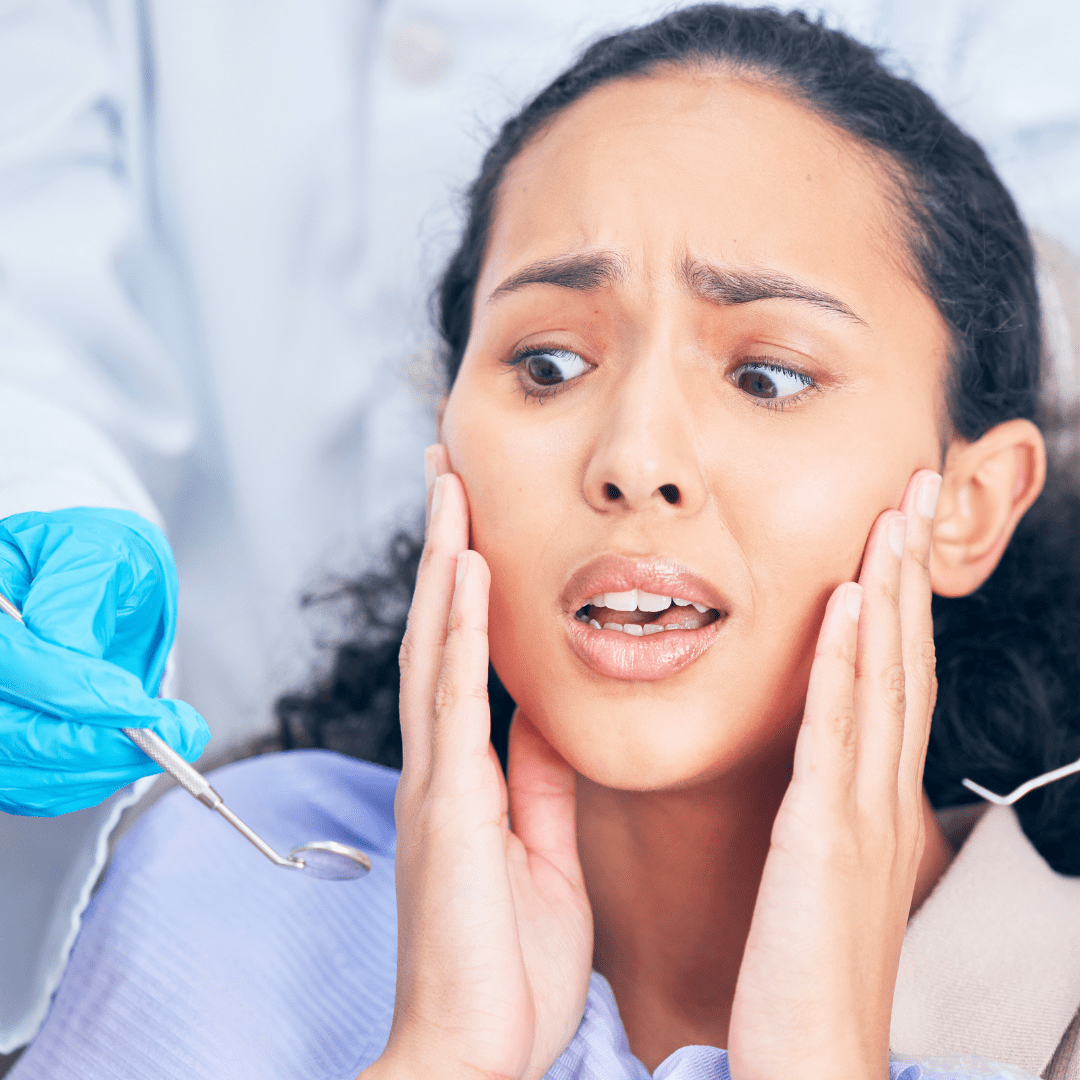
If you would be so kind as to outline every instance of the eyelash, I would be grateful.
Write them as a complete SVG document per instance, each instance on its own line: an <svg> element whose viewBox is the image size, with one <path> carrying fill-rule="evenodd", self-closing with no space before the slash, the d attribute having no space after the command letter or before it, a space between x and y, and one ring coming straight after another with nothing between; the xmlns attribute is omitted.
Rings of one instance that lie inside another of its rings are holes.
<svg viewBox="0 0 1080 1080"><path fill-rule="evenodd" d="M774 400L754 398L754 405L775 411L781 411L800 402L810 393L818 389L818 383L804 372L778 364L767 358L748 357L728 376L737 387L737 377L746 370L756 368L791 376L804 384L804 389L786 397ZM563 350L561 346L540 344L520 348L502 362L517 372L523 362L530 357ZM523 379L522 384L526 400L533 399L541 402L554 396L567 386L566 382L547 387L526 386Z"/></svg>
<svg viewBox="0 0 1080 1080"><path fill-rule="evenodd" d="M546 345L541 344L518 348L510 357L503 361L506 366L517 371L522 363L530 357L558 351L566 351L565 347L552 344ZM569 383L562 383L547 387L526 386L519 372L519 376L526 400L534 399L541 403L559 393Z"/></svg>
<svg viewBox="0 0 1080 1080"><path fill-rule="evenodd" d="M774 400L758 398L753 400L754 406L777 411L782 411L799 403L819 388L818 382L804 372L778 364L774 361L764 357L747 357L728 377L737 387L737 380L740 374L749 369L762 369L791 376L804 384L804 388L795 394Z"/></svg>

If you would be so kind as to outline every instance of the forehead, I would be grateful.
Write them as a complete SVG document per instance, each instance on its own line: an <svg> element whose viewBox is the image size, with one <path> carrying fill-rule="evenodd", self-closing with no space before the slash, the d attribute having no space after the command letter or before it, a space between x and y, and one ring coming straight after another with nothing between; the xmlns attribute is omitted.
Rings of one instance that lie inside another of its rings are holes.
<svg viewBox="0 0 1080 1080"><path fill-rule="evenodd" d="M678 268L688 257L736 267L766 267L827 286L853 309L885 315L897 289L922 297L904 266L903 223L894 208L893 192L881 166L858 143L799 103L768 86L718 72L682 72L620 80L593 91L559 115L511 164L502 184L478 294L485 297L509 273L536 260L588 249L618 250L631 268L650 276Z"/></svg>

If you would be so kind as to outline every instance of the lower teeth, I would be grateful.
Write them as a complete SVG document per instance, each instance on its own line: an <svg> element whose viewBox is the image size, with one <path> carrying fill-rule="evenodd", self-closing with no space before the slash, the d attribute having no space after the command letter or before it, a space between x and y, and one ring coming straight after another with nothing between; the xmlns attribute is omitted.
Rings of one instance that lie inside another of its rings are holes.
<svg viewBox="0 0 1080 1080"><path fill-rule="evenodd" d="M595 629L601 629L619 632L634 636L647 636L665 631L678 630L693 630L700 629L702 625L693 621L673 622L662 625L655 623L634 623L622 624L611 622L601 625L596 618L586 617L587 607L580 610L576 615L577 621L586 622Z"/></svg>
<svg viewBox="0 0 1080 1080"><path fill-rule="evenodd" d="M645 636L669 630L695 630L701 628L694 622L673 623L662 626L655 624L626 624L608 623L601 626L597 620L589 619L589 625L597 629L610 630L629 634L631 636Z"/></svg>

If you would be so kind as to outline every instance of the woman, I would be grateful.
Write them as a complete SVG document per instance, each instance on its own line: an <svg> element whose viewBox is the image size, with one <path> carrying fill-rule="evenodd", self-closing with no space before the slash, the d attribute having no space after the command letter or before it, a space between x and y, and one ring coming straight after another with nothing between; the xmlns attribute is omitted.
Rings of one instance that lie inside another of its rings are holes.
<svg viewBox="0 0 1080 1080"><path fill-rule="evenodd" d="M179 799L165 802L127 840L93 908L47 1026L13 1075L301 1075L387 1077L691 1076L872 1078L921 1075L888 1055L898 969L908 916L955 880L953 853L921 788L936 690L931 596L965 598L984 587L1044 484L1046 450L1036 423L1041 345L1030 246L1012 203L981 154L920 91L884 72L870 51L799 16L704 5L598 43L502 130L470 194L467 228L439 292L451 387L441 418L442 445L429 450L429 526L401 654L402 777L396 788L397 851L388 817L394 774L316 754L245 762L215 785L271 838L308 805L321 828L375 848L375 872L350 891L229 864L221 832ZM948 713L932 780L952 799L985 715L964 723ZM1069 964L1066 1014L1020 1047L1016 1064L1076 1068L1062 1041L1080 998ZM505 779L489 740L488 654L516 707ZM939 635L951 711L973 652L951 652L973 621L943 607ZM1048 756L1077 746L1050 688L1040 743ZM1074 833L1052 814L1044 850L1067 870ZM991 825L1054 879L1004 810ZM971 1062L925 1075L1017 1075ZM1028 672L1020 662L1006 681L1021 712ZM397 878L397 934L390 915L389 861ZM1076 588L1063 561L1055 594ZM1043 653L1073 656L1051 633Z"/></svg>

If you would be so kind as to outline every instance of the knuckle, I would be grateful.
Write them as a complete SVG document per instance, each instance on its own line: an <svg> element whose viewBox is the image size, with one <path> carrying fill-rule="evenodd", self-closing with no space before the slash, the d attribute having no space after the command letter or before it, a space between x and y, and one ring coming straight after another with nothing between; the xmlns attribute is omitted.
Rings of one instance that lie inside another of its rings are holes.
<svg viewBox="0 0 1080 1080"><path fill-rule="evenodd" d="M902 713L906 704L906 677L904 668L902 664L893 664L884 669L880 678L880 689L885 704L893 710Z"/></svg>
<svg viewBox="0 0 1080 1080"><path fill-rule="evenodd" d="M922 638L914 643L912 651L916 666L933 678L936 667L936 648L933 638Z"/></svg>
<svg viewBox="0 0 1080 1080"><path fill-rule="evenodd" d="M458 699L458 695L453 680L444 670L437 679L434 692L434 705L436 716L440 715L452 710Z"/></svg>
<svg viewBox="0 0 1080 1080"><path fill-rule="evenodd" d="M410 668L415 650L414 638L411 632L407 629L399 648L398 657L399 667L403 673Z"/></svg>
<svg viewBox="0 0 1080 1080"><path fill-rule="evenodd" d="M451 610L447 623L447 636L459 633L466 628L467 622L465 614L462 610L456 608Z"/></svg>
<svg viewBox="0 0 1080 1080"><path fill-rule="evenodd" d="M857 746L857 717L853 707L842 706L834 709L830 712L828 722L830 737L836 748L845 758L849 757L854 758Z"/></svg>
<svg viewBox="0 0 1080 1080"><path fill-rule="evenodd" d="M881 595L890 606L899 609L900 601L900 584L899 580L890 578L880 580L879 589Z"/></svg>
<svg viewBox="0 0 1080 1080"><path fill-rule="evenodd" d="M854 667L857 660L857 645L855 641L822 640L819 638L815 648L815 657L828 661L838 661L847 666Z"/></svg>
<svg viewBox="0 0 1080 1080"><path fill-rule="evenodd" d="M930 546L927 544L920 544L915 547L910 549L906 553L906 560L910 564L919 572L921 576L928 574L930 566Z"/></svg>

